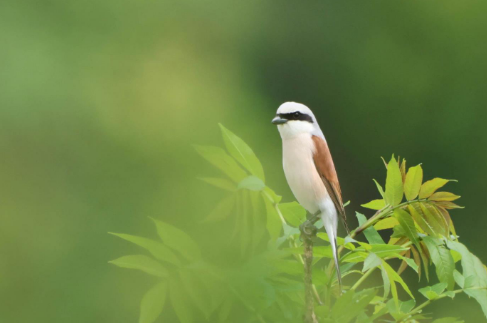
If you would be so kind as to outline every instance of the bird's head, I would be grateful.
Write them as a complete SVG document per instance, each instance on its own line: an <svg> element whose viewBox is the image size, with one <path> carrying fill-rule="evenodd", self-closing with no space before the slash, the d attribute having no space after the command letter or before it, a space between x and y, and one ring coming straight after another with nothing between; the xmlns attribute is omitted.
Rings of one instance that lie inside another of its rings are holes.
<svg viewBox="0 0 487 323"><path fill-rule="evenodd" d="M306 106L302 104L294 102L286 102L279 107L276 113L276 117L272 119L272 123L277 125L282 138L291 138L297 135L305 133L314 134L321 131L318 125L315 117L312 111Z"/></svg>

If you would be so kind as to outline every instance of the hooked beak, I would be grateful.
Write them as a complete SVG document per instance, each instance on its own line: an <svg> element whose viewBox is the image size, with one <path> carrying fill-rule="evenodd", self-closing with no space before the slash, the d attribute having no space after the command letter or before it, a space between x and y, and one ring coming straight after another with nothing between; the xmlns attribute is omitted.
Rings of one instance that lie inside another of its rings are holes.
<svg viewBox="0 0 487 323"><path fill-rule="evenodd" d="M282 118L281 118L278 116L276 116L271 122L276 125L286 124L285 123L289 120Z"/></svg>

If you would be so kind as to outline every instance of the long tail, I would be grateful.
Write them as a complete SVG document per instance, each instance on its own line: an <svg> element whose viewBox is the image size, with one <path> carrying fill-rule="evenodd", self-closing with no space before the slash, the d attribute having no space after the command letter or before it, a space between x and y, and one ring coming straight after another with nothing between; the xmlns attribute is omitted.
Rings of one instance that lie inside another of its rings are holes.
<svg viewBox="0 0 487 323"><path fill-rule="evenodd" d="M337 228L336 221L331 221L327 219L323 214L322 217L325 229L329 238L332 249L334 260L336 270L337 278L340 290L340 294L342 291L342 287L341 274L339 266L337 248L336 240L337 236Z"/></svg>

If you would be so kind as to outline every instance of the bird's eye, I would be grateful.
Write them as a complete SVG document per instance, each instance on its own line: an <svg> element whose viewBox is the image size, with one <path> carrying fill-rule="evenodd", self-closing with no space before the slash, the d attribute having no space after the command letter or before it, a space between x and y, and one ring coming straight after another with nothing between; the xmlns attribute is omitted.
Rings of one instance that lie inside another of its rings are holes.
<svg viewBox="0 0 487 323"><path fill-rule="evenodd" d="M295 116L299 116L300 115L300 111L299 113L298 111L294 113Z"/></svg>

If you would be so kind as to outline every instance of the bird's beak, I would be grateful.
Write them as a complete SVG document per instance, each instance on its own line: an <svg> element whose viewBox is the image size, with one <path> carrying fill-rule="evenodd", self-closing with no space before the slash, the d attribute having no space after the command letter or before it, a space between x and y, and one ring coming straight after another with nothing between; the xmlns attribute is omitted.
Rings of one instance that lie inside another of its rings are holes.
<svg viewBox="0 0 487 323"><path fill-rule="evenodd" d="M282 118L281 118L278 116L276 116L273 120L272 118L272 123L276 125L279 125L284 124L289 120Z"/></svg>

